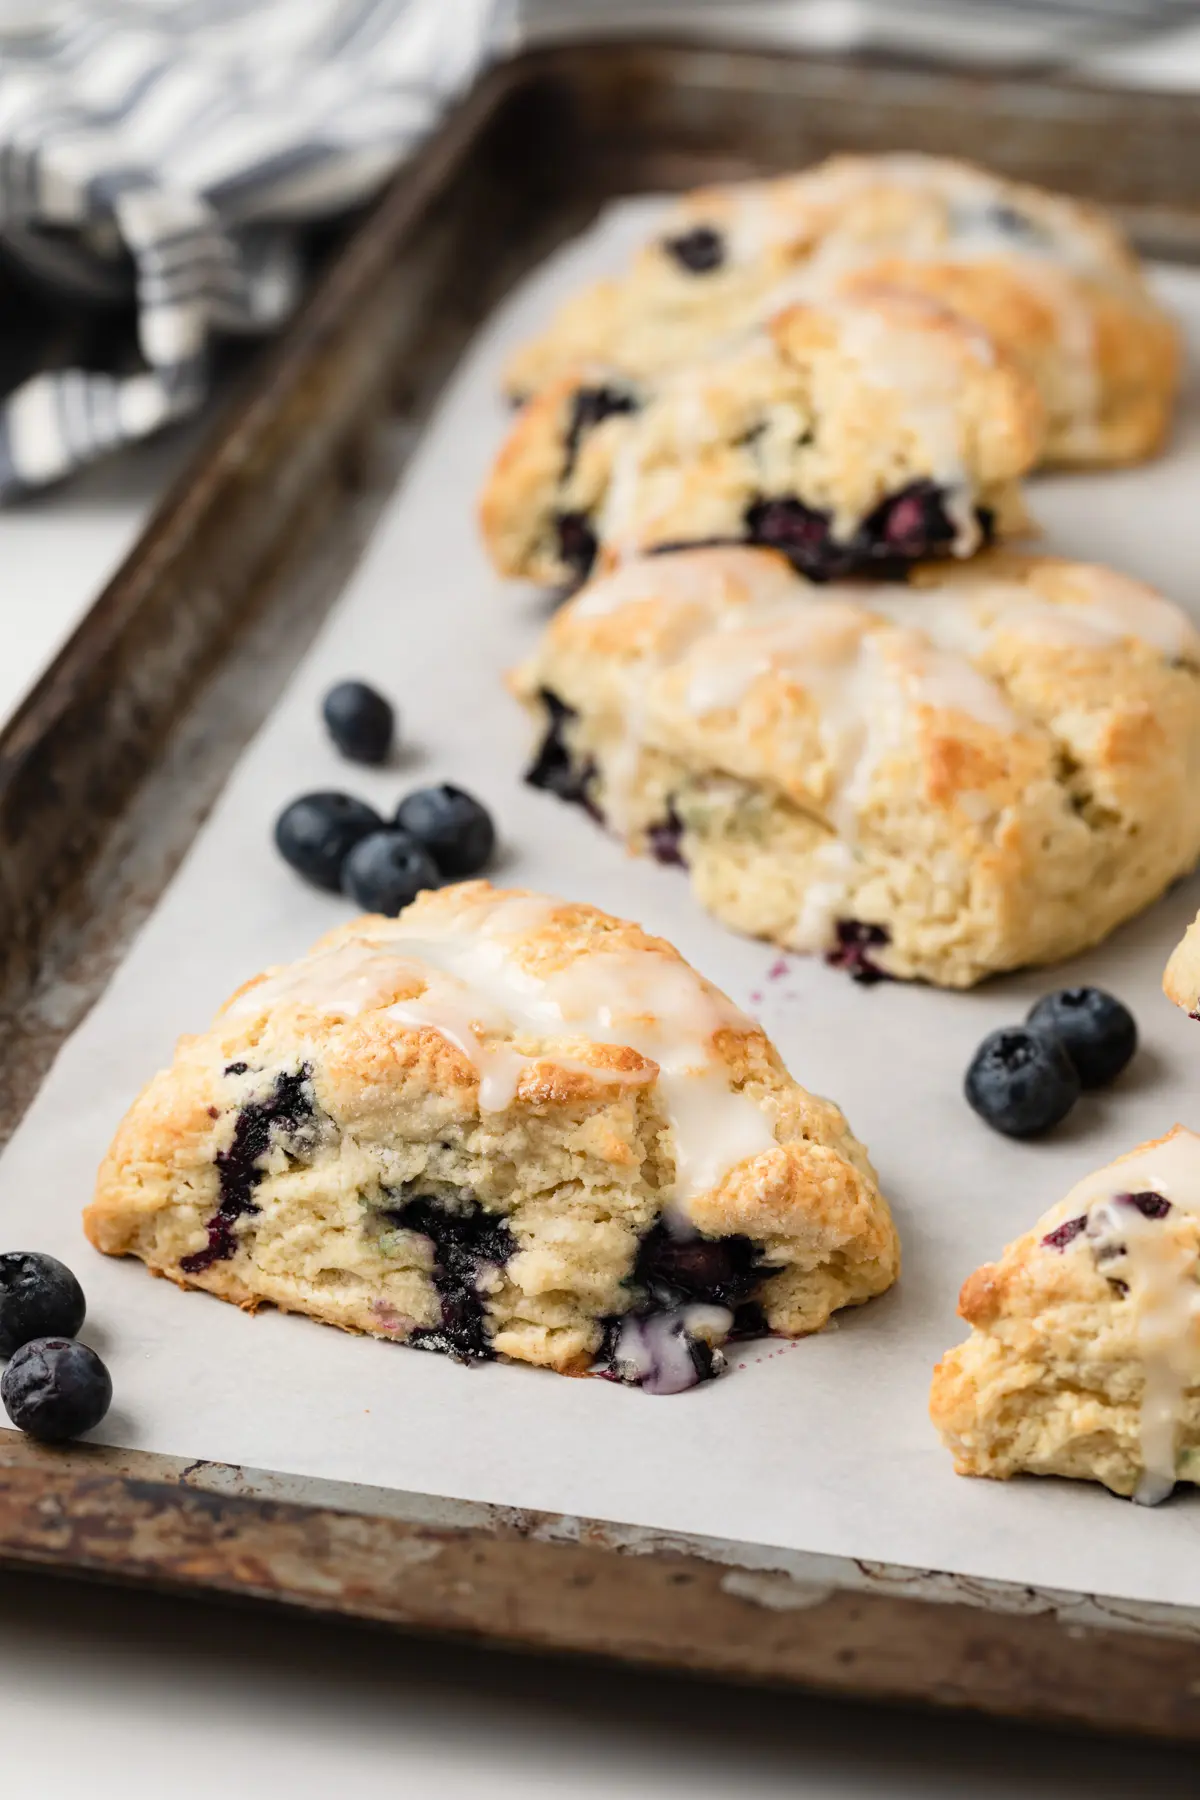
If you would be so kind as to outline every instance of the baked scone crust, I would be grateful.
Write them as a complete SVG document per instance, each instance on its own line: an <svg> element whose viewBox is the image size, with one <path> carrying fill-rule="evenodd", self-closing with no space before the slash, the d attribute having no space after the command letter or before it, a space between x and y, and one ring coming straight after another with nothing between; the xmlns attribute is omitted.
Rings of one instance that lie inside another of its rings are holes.
<svg viewBox="0 0 1200 1800"><path fill-rule="evenodd" d="M939 299L983 327L1038 386L1046 409L1045 461L1103 466L1152 455L1165 435L1180 371L1179 331L1147 288L1136 258L1111 219L1095 207L952 160L915 155L872 156L840 156L791 176L699 190L678 202L623 276L595 284L568 300L546 330L512 356L504 379L509 392L527 399L582 364L603 365L636 381L655 380L778 310L781 298L825 300L881 278ZM704 248L704 233L711 234L710 255L697 261L671 246Z"/></svg>
<svg viewBox="0 0 1200 1800"><path fill-rule="evenodd" d="M771 552L729 547L650 557L596 580L560 608L512 685L543 733L532 781L585 803L636 851L684 862L701 903L733 928L799 950L822 951L853 969L964 987L1000 970L1060 960L1097 941L1150 902L1200 858L1200 637L1183 613L1144 585L1100 567L1004 552L918 570L908 582L812 587Z"/></svg>
<svg viewBox="0 0 1200 1800"><path fill-rule="evenodd" d="M252 1309L265 1302L355 1331L469 1355L510 1357L569 1373L584 1373L641 1297L631 1286L650 1248L740 1246L737 1293L684 1316L689 1343L719 1344L746 1303L759 1310L758 1328L794 1335L819 1329L834 1310L881 1293L898 1273L898 1239L867 1156L836 1107L797 1086L762 1031L692 970L668 943L589 907L474 882L422 896L397 920L365 916L323 938L303 961L255 978L234 994L206 1033L180 1040L172 1067L157 1075L129 1111L102 1166L84 1229L100 1251L140 1257L153 1272Z"/></svg>
<svg viewBox="0 0 1200 1800"><path fill-rule="evenodd" d="M1193 1018L1200 1018L1200 914L1189 927L1170 957L1164 973L1163 984L1164 991L1170 1000Z"/></svg>
<svg viewBox="0 0 1200 1800"><path fill-rule="evenodd" d="M1200 1238L1200 1139L1179 1125L1165 1137L1143 1145L1082 1182L995 1262L978 1268L963 1285L958 1313L972 1327L970 1337L938 1362L931 1389L931 1415L961 1474L1006 1478L1024 1472L1092 1480L1151 1503L1165 1498L1174 1481L1200 1482L1200 1307L1196 1302Z"/></svg>
<svg viewBox="0 0 1200 1800"><path fill-rule="evenodd" d="M641 551L695 543L757 541L785 548L813 579L898 567L929 555L969 556L992 532L1013 532L1026 522L1016 483L1037 457L1044 422L1036 390L980 331L937 303L878 285L842 302L789 308L734 344L643 388L615 385L603 370L576 370L555 382L519 413L495 461L479 505L483 538L499 573L559 585Z"/></svg>

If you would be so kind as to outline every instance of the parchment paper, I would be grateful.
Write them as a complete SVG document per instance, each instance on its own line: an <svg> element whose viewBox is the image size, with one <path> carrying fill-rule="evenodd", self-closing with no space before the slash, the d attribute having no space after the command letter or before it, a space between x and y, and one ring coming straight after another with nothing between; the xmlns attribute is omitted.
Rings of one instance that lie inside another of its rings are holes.
<svg viewBox="0 0 1200 1800"><path fill-rule="evenodd" d="M679 873L629 859L581 814L520 785L526 730L499 677L534 640L546 603L497 583L487 570L471 521L476 491L506 419L494 390L501 353L542 319L556 294L615 263L646 215L640 202L564 253L512 298L472 350L349 589L277 712L248 751L207 827L101 1002L68 1044L0 1164L0 1243L53 1251L78 1269L91 1298L91 1336L112 1366L118 1403L97 1436L123 1446L1041 1585L1200 1606L1200 1497L1189 1492L1151 1513L1086 1485L1028 1479L1005 1485L957 1479L925 1416L930 1366L963 1331L953 1312L960 1281L1087 1171L1179 1120L1200 1126L1200 1032L1166 1003L1158 988L1164 959L1200 902L1200 881L1186 882L1098 951L1053 972L1008 979L966 996L889 983L865 991L817 962L793 957L783 978L768 978L775 951L737 938L701 914ZM91 1252L78 1226L98 1162L124 1109L182 1031L202 1028L231 988L265 964L291 959L351 908L303 886L275 856L270 826L283 803L306 788L346 785L385 807L408 787L438 778L465 784L493 806L506 843L498 878L593 901L661 932L770 1029L799 1080L838 1099L874 1156L902 1233L906 1266L898 1288L814 1339L744 1348L728 1378L671 1400L516 1367L471 1368L270 1312L254 1317ZM979 1039L1053 985L1086 980L1112 987L1136 1009L1145 1047L1113 1091L1083 1103L1050 1142L1022 1146L990 1133L961 1099L962 1072ZM1129 474L1037 480L1030 495L1052 549L1109 561L1158 583L1200 615L1200 417L1190 405L1168 460ZM397 697L409 752L396 770L363 773L339 763L318 722L318 700L331 679L362 672ZM1200 276L1174 270L1161 283L1200 341Z"/></svg>

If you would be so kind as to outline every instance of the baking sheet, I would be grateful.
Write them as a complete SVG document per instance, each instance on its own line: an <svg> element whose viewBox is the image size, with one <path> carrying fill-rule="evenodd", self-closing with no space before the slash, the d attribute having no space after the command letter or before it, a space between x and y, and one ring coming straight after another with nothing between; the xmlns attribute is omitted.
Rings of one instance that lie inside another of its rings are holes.
<svg viewBox="0 0 1200 1800"><path fill-rule="evenodd" d="M781 976L772 948L738 939L698 912L679 873L629 859L580 813L520 785L526 729L498 678L534 641L546 602L491 577L470 523L475 494L507 417L494 392L500 359L574 283L615 265L646 226L646 201L617 207L588 239L565 250L510 299L466 358L364 561L280 707L247 752L206 828L100 1003L67 1045L0 1163L0 1243L55 1252L79 1271L91 1299L88 1335L112 1365L117 1400L97 1437L121 1446L1065 1589L1200 1606L1200 1497L1189 1492L1151 1513L1084 1485L1030 1480L1003 1485L957 1479L925 1416L930 1366L963 1332L953 1313L960 1280L1089 1170L1179 1120L1200 1127L1200 1033L1160 997L1162 963L1200 902L1200 879L1185 883L1100 949L1053 973L1010 978L966 996L888 983L864 990L815 961L790 957ZM97 1163L123 1110L181 1031L203 1027L226 994L261 966L293 957L351 909L293 878L271 848L273 817L296 792L343 784L386 808L408 786L445 778L474 789L494 808L505 842L496 878L591 901L660 931L770 1029L799 1080L836 1098L871 1149L904 1239L905 1271L896 1290L804 1342L742 1347L728 1378L672 1400L505 1365L470 1368L269 1312L253 1317L93 1253L78 1226ZM1023 1146L990 1134L961 1100L962 1071L979 1039L1058 983L1096 980L1132 1004L1145 1037L1141 1056L1114 1091L1085 1100L1050 1143ZM1200 411L1193 394L1168 460L1130 474L1039 479L1030 495L1051 549L1110 561L1160 584L1200 616ZM334 678L361 673L383 683L399 701L406 752L394 770L364 772L339 763L318 722L319 697ZM1162 291L1186 318L1200 364L1200 273L1162 271Z"/></svg>

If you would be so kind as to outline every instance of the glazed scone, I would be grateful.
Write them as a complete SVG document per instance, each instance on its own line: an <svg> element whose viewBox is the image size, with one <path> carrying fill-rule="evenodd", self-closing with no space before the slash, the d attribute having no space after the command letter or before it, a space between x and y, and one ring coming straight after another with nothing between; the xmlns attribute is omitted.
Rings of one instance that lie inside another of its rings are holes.
<svg viewBox="0 0 1200 1800"><path fill-rule="evenodd" d="M655 380L773 313L784 301L829 299L881 278L942 300L988 331L1037 384L1046 409L1045 460L1081 464L1121 463L1151 454L1163 440L1180 374L1178 330L1149 292L1134 255L1111 219L1094 207L954 161L917 155L872 157L840 156L796 175L701 190L678 203L623 277L594 284L565 304L546 331L511 358L504 381L512 394L528 398L585 363L600 365L635 381Z"/></svg>
<svg viewBox="0 0 1200 1800"><path fill-rule="evenodd" d="M994 1263L982 1266L964 1283L958 1309L972 1335L937 1364L931 1393L931 1415L962 1474L1007 1478L1022 1472L1090 1479L1150 1504L1165 1498L1176 1481L1200 1482L1200 1137L1179 1126L1165 1137L1142 1146L1084 1180Z"/></svg>
<svg viewBox="0 0 1200 1800"><path fill-rule="evenodd" d="M500 573L561 584L636 553L670 545L746 541L780 547L812 580L900 568L923 557L972 554L994 530L1011 531L1025 523L1016 483L1037 457L1042 415L1035 390L980 332L937 304L883 290L848 301L790 308L734 346L643 389L614 386L603 374L566 377L521 410L496 460L481 501L482 534Z"/></svg>
<svg viewBox="0 0 1200 1800"><path fill-rule="evenodd" d="M511 678L539 733L531 783L585 804L634 850L685 864L700 902L736 930L830 957L863 977L887 973L961 988L1001 970L1056 961L1094 943L1150 902L1200 858L1200 637L1183 613L1143 584L1095 566L996 551L965 565L927 565L906 582L812 587L773 551L723 547L648 557L593 581L554 615L534 656Z"/></svg>
<svg viewBox="0 0 1200 1800"><path fill-rule="evenodd" d="M156 1076L128 1113L104 1162L84 1226L99 1250L141 1257L154 1272L252 1309L265 1302L353 1330L477 1360L503 1356L574 1374L596 1369L656 1392L676 1392L717 1371L727 1337L816 1331L836 1310L884 1291L898 1274L897 1236L867 1156L836 1107L792 1082L765 1034L661 940L592 908L475 882L423 895L396 920L366 916L324 937L304 959L255 978L235 994L205 1034L181 1040L172 1067Z"/></svg>
<svg viewBox="0 0 1200 1800"><path fill-rule="evenodd" d="M1192 1017L1200 1020L1200 915L1197 915L1170 957L1163 978L1164 993L1178 1006Z"/></svg>

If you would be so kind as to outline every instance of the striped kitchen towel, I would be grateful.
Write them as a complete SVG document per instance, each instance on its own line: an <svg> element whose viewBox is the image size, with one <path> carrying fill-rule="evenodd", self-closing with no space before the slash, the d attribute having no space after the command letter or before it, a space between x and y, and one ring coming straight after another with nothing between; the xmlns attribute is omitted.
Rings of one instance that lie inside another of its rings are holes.
<svg viewBox="0 0 1200 1800"><path fill-rule="evenodd" d="M204 397L212 333L269 331L295 307L302 279L295 224L333 213L367 197L428 130L489 55L511 39L506 0L60 0L0 0L0 257L84 305L135 303L137 344L128 373L69 368L40 373L19 384L0 405L0 499L43 484L194 409Z"/></svg>

